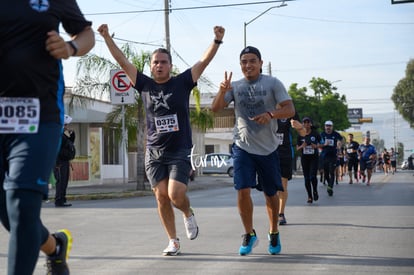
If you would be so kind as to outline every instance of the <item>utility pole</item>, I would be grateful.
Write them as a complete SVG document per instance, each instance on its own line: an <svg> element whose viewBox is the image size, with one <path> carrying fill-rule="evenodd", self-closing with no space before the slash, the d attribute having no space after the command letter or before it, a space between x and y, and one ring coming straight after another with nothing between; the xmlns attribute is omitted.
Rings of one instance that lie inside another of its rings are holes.
<svg viewBox="0 0 414 275"><path fill-rule="evenodd" d="M393 125L394 135L393 139L394 145L394 149L397 153L398 151L398 146L397 148L398 143L397 140L398 128L397 121L396 110L394 107L393 118Z"/></svg>
<svg viewBox="0 0 414 275"><path fill-rule="evenodd" d="M171 52L170 37L169 21L170 5L170 0L164 0L165 20L165 31L166 49L170 52Z"/></svg>
<svg viewBox="0 0 414 275"><path fill-rule="evenodd" d="M271 62L269 62L268 67L268 73L271 77L272 75L272 71Z"/></svg>

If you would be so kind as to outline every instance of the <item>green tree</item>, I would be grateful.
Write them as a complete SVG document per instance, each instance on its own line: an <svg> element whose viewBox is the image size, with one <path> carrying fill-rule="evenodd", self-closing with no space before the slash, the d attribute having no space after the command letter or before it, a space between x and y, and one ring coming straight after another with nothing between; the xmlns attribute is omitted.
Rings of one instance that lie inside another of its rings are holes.
<svg viewBox="0 0 414 275"><path fill-rule="evenodd" d="M314 77L308 82L310 83L309 88L315 92L313 96L307 94L307 87L298 88L298 83L293 83L289 88L289 94L292 98L296 109L301 118L307 116L311 117L315 126L318 127L327 120L333 120L336 130L345 130L351 126L348 120L347 113L346 97L336 92L337 88L330 82L324 79Z"/></svg>
<svg viewBox="0 0 414 275"><path fill-rule="evenodd" d="M393 94L391 98L394 103L395 107L405 120L409 123L411 128L414 128L414 59L412 59L408 62L405 73L405 77L400 80L394 90Z"/></svg>
<svg viewBox="0 0 414 275"><path fill-rule="evenodd" d="M397 153L397 165L403 162L404 160L404 144L400 142L397 143L397 148L394 148L394 149Z"/></svg>
<svg viewBox="0 0 414 275"><path fill-rule="evenodd" d="M309 105L310 97L306 94L307 90L307 88L306 87L298 88L298 83L294 83L290 85L288 92L292 99L296 110L298 112L301 117L310 116L314 112L308 109Z"/></svg>
<svg viewBox="0 0 414 275"><path fill-rule="evenodd" d="M201 97L199 89L196 86L192 91L193 96L195 99L195 109L190 111L190 120L191 124L203 133L205 133L207 129L213 128L214 126L214 116L211 112L209 108L201 108L201 101L200 99Z"/></svg>

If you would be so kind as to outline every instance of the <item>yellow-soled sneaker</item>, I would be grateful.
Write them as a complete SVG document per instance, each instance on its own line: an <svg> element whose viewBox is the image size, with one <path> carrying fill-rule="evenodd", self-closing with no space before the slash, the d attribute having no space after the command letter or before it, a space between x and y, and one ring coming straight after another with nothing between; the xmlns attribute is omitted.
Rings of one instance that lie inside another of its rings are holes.
<svg viewBox="0 0 414 275"><path fill-rule="evenodd" d="M70 273L69 268L67 262L72 245L72 237L70 231L66 229L62 229L52 234L56 240L57 250L56 254L47 256L47 275L69 275Z"/></svg>

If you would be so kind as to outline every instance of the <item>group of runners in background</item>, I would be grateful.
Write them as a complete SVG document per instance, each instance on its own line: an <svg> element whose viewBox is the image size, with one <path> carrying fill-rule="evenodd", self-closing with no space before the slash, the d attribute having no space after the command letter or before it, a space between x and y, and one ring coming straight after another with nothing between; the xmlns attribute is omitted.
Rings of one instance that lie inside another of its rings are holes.
<svg viewBox="0 0 414 275"><path fill-rule="evenodd" d="M354 136L350 133L347 138L347 143L337 149L337 158L335 174L335 183L337 184L343 180L347 173L349 177L349 184L353 184L354 182L359 183L359 181L365 182L364 175L360 168L360 153L359 149L360 144L354 140ZM391 174L393 175L397 170L397 156L398 154L392 146L389 151L385 148L380 152L377 153L375 158L373 158L369 166L371 172L384 172L385 175ZM326 177L324 176L323 161L322 157L319 155L319 174L320 180L325 186L326 182Z"/></svg>

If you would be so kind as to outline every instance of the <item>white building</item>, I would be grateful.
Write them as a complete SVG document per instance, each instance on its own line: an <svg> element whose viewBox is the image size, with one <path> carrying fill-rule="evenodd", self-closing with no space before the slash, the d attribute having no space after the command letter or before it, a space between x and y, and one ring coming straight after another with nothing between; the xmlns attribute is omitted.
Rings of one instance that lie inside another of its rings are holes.
<svg viewBox="0 0 414 275"><path fill-rule="evenodd" d="M107 114L112 111L114 106L110 102L82 97L82 105L70 108L69 103L72 98L71 90L67 90L65 96L65 106L66 114L70 115L73 119L69 127L75 131L76 135L75 145L77 150L76 158L72 162L71 181L99 182L112 181L117 181L121 182L131 180L136 180L136 168L137 154L134 152L127 153L123 151L120 140L113 130L104 127ZM204 133L197 132L197 129L193 129L193 134L194 150L196 154L203 155L207 153L220 152L226 153L230 152L230 147L232 143L232 128L234 125L234 116L232 107L220 112L215 117L215 128ZM203 94L201 104L204 108L210 106L212 99L212 95L208 94ZM189 104L194 106L194 101Z"/></svg>

